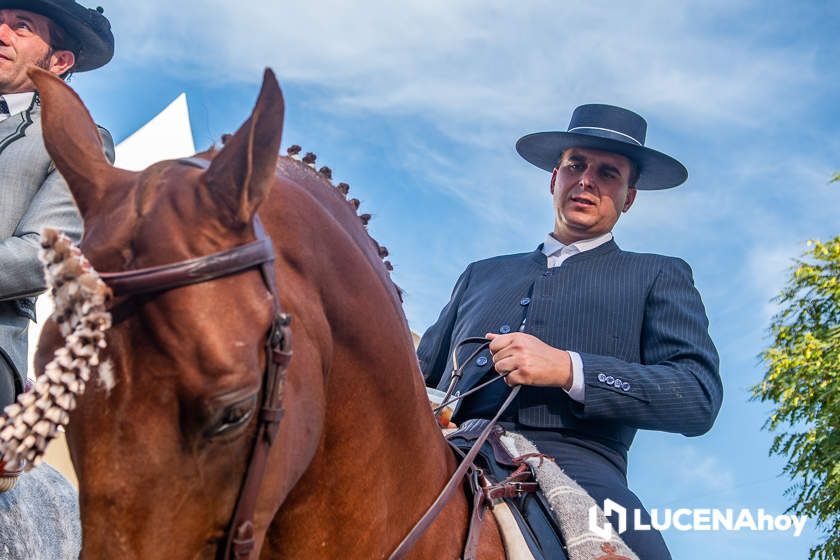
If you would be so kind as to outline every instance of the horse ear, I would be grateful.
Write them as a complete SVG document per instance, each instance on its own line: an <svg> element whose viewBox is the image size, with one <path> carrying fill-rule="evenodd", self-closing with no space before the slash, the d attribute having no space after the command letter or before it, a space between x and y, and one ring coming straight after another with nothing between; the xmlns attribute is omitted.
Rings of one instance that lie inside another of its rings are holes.
<svg viewBox="0 0 840 560"><path fill-rule="evenodd" d="M103 197L116 171L106 158L98 129L80 98L65 82L50 72L31 65L27 68L27 73L39 92L41 103L41 115L44 143L57 169L66 180L83 218L87 218L90 212Z"/></svg>
<svg viewBox="0 0 840 560"><path fill-rule="evenodd" d="M274 74L270 69L266 69L260 94L251 116L225 144L204 175L204 182L216 200L229 212L234 224L241 225L248 224L273 183L282 133L284 114L284 103L281 90Z"/></svg>

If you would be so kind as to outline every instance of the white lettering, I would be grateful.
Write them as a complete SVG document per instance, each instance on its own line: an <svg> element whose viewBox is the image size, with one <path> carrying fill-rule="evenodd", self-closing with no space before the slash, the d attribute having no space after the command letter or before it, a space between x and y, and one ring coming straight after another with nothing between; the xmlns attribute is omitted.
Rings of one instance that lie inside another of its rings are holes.
<svg viewBox="0 0 840 560"><path fill-rule="evenodd" d="M627 509L610 499L606 499L604 503L604 514L607 518L614 513L618 514L618 531L619 535L627 531Z"/></svg>
<svg viewBox="0 0 840 560"><path fill-rule="evenodd" d="M757 524L758 530L763 531L770 531L774 530L774 524L778 518L766 513L763 508L759 508L757 512L758 516Z"/></svg>
<svg viewBox="0 0 840 560"><path fill-rule="evenodd" d="M596 504L589 508L589 530L602 539L608 541L612 539L612 527L610 523L606 521L603 526L599 525L598 520L599 509Z"/></svg>
<svg viewBox="0 0 840 560"><path fill-rule="evenodd" d="M641 518L642 516L642 510L636 509L634 512L634 520L633 518L634 526L635 531L651 530L651 526L643 522Z"/></svg>
<svg viewBox="0 0 840 560"><path fill-rule="evenodd" d="M803 530L806 522L808 518L804 516L798 517L794 515L791 517L793 521L795 528L794 536L799 537Z"/></svg>
<svg viewBox="0 0 840 560"><path fill-rule="evenodd" d="M691 530L691 525L681 522L680 518L692 515L692 510L685 508L678 508L674 514L673 519L673 526L678 530L683 531L687 531Z"/></svg>
<svg viewBox="0 0 840 560"><path fill-rule="evenodd" d="M743 527L753 531L757 531L758 530L751 512L745 509L740 511L740 513L736 522L734 526L734 531L740 531Z"/></svg>
<svg viewBox="0 0 840 560"><path fill-rule="evenodd" d="M712 531L711 520L711 509L695 509L693 520L694 526L694 530L699 531Z"/></svg>
<svg viewBox="0 0 840 560"><path fill-rule="evenodd" d="M664 509L664 515L662 520L659 519L660 515L659 510L655 509L651 510L651 524L653 528L657 530L662 531L669 529L671 525L671 508Z"/></svg>
<svg viewBox="0 0 840 560"><path fill-rule="evenodd" d="M664 510L654 509L650 510L650 519L646 522L643 518L644 510L636 509L632 510L632 518L633 528L638 531L648 531L652 529L664 531L672 528L679 531L739 531L743 530L758 531L788 531L794 528L794 537L799 537L802 533L808 518L804 516L788 515L774 516L761 507L754 512L748 509L739 510L736 520L734 511L731 507L724 510L705 508L692 509L688 508L671 509L666 507ZM589 530L604 540L610 540L616 531L607 519L603 525L598 525L601 520L600 511L596 505L589 509ZM607 499L604 504L604 516L616 515L619 535L627 531L628 517L626 509L615 502Z"/></svg>
<svg viewBox="0 0 840 560"><path fill-rule="evenodd" d="M713 510L713 522L714 530L718 532L722 528L729 531L733 531L733 521L734 513L731 508L727 508L724 513L717 509Z"/></svg>
<svg viewBox="0 0 840 560"><path fill-rule="evenodd" d="M786 515L780 515L775 518L775 529L782 531L786 531L790 529L792 525L792 521L790 517Z"/></svg>

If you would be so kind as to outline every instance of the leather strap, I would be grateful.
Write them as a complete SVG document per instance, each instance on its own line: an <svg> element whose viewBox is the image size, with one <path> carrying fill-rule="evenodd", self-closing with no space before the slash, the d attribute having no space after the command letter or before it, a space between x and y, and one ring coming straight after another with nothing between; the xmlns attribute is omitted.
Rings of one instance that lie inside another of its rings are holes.
<svg viewBox="0 0 840 560"><path fill-rule="evenodd" d="M389 560L397 560L403 558L427 529L448 502L469 468L473 466L473 462L493 428L494 424L509 406L518 394L522 386L516 386L512 390L494 417L477 439L464 459L452 475L437 498L389 557Z"/></svg>
<svg viewBox="0 0 840 560"><path fill-rule="evenodd" d="M437 419L442 410L447 406L463 397L459 396L453 399L452 395L463 374L464 367L471 362L473 358L490 344L490 340L482 337L468 337L458 342L453 349L452 356L453 369L450 375L451 380L441 404L433 411ZM478 343L481 345L475 349L464 362L464 366L459 366L458 355L459 350L463 345Z"/></svg>
<svg viewBox="0 0 840 560"><path fill-rule="evenodd" d="M539 486L537 482L524 482L509 481L490 486L484 489L485 498L490 501L498 499L513 498L517 498L527 493L533 493L539 491Z"/></svg>
<svg viewBox="0 0 840 560"><path fill-rule="evenodd" d="M115 296L137 295L161 292L188 285L209 281L249 269L275 259L271 241L265 238L237 247L209 255L169 264L120 272L100 273L100 277L108 284Z"/></svg>
<svg viewBox="0 0 840 560"><path fill-rule="evenodd" d="M469 476L470 485L473 493L473 497L472 512L470 520L466 542L463 553L463 560L476 560L481 531L486 512L487 502L482 487L486 480L480 469L473 469Z"/></svg>
<svg viewBox="0 0 840 560"><path fill-rule="evenodd" d="M278 295L274 270L269 261L265 261L260 268L263 279L272 295L274 311L274 320L266 344L266 352L267 360L263 383L263 399L258 418L258 425L248 466L245 474L227 535L225 546L225 558L235 560L248 560L255 546L253 535L253 519L259 494L266 468L270 449L276 437L284 412L282 404L285 375L292 356L292 337L290 328L291 316L282 312ZM260 220L255 219L254 228L257 239L268 239Z"/></svg>

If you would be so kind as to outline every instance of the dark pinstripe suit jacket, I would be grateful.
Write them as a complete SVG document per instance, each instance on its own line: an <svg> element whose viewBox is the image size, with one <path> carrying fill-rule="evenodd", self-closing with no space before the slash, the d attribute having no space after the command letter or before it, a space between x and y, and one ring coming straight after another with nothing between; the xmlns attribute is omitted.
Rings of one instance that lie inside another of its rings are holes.
<svg viewBox="0 0 840 560"><path fill-rule="evenodd" d="M507 329L516 331L527 313L526 332L557 348L579 352L584 367L585 403L574 402L561 388L523 387L519 400L518 423L528 427L562 429L565 433L596 438L626 451L639 428L698 435L710 430L721 404L722 390L717 352L708 334L708 322L701 299L694 286L690 268L683 260L659 255L624 252L613 241L570 257L560 267L548 269L542 251L496 257L470 264L458 280L448 305L444 308L437 322L426 331L417 350L427 385L445 390L449 381L451 347L461 339ZM459 390L468 390L493 367L487 349L467 366ZM472 350L462 349L461 360Z"/></svg>

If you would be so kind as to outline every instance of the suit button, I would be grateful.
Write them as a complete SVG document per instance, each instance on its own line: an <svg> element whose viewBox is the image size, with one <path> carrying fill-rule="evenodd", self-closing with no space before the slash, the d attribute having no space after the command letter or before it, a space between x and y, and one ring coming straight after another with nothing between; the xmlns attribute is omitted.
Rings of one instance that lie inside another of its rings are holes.
<svg viewBox="0 0 840 560"><path fill-rule="evenodd" d="M605 380L605 383L609 385L611 385L614 383L615 379L613 376L607 376Z"/></svg>
<svg viewBox="0 0 840 560"><path fill-rule="evenodd" d="M629 391L631 387L630 383L626 382L624 382L621 386L621 387L623 391L627 392Z"/></svg>
<svg viewBox="0 0 840 560"><path fill-rule="evenodd" d="M616 378L614 382L614 386L617 388L621 388L623 383L621 379L617 378Z"/></svg>
<svg viewBox="0 0 840 560"><path fill-rule="evenodd" d="M510 333L511 329L510 325L504 324L506 325L502 325L499 329L499 332L502 334L506 334Z"/></svg>
<svg viewBox="0 0 840 560"><path fill-rule="evenodd" d="M597 378L599 382L605 383L604 382L606 381L606 377L607 377L604 373L600 373Z"/></svg>
<svg viewBox="0 0 840 560"><path fill-rule="evenodd" d="M543 277L550 277L552 274L553 273L549 270L547 270L543 273Z"/></svg>
<svg viewBox="0 0 840 560"><path fill-rule="evenodd" d="M476 360L476 364L479 366L484 366L488 363L488 359L484 356L479 356Z"/></svg>
<svg viewBox="0 0 840 560"><path fill-rule="evenodd" d="M531 300L529 297L525 297L520 300L520 305L522 306L526 306L530 304Z"/></svg>

